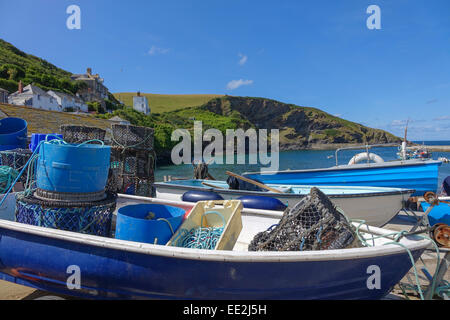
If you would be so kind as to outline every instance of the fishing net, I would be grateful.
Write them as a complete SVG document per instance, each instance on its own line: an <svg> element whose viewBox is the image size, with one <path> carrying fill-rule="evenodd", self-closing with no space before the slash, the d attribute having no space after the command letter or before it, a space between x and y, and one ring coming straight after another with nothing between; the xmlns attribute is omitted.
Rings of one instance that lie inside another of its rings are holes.
<svg viewBox="0 0 450 320"><path fill-rule="evenodd" d="M323 250L338 249L360 247L362 246L352 226L347 219L336 207L325 194L316 188L312 188L309 195L305 197L296 205L292 208L286 210L278 225L273 226L267 230L256 235L248 247L248 251L300 251Z"/></svg>
<svg viewBox="0 0 450 320"><path fill-rule="evenodd" d="M155 179L143 179L138 177L119 175L114 174L112 170L109 171L112 173L108 179L108 182L106 188L107 191L115 193L120 193L134 195L148 197L155 197L155 191L153 185Z"/></svg>
<svg viewBox="0 0 450 320"><path fill-rule="evenodd" d="M76 144L85 142L91 140L99 140L104 141L105 139L106 131L100 128L94 127L83 126L69 125L61 125L60 130L63 135L63 139L68 143Z"/></svg>
<svg viewBox="0 0 450 320"><path fill-rule="evenodd" d="M9 167L16 171L20 172L26 164L32 155L32 151L27 149L13 149L15 150L1 151L0 152L1 165ZM19 182L25 183L27 179L27 174L26 170L19 180Z"/></svg>
<svg viewBox="0 0 450 320"><path fill-rule="evenodd" d="M111 166L107 186L107 191L116 192L142 196L154 196L153 186L154 180L154 173L156 161L156 154L153 148L154 138L154 129L150 128L115 124L112 128Z"/></svg>
<svg viewBox="0 0 450 320"><path fill-rule="evenodd" d="M15 216L16 222L43 227L107 237L111 235L111 226L112 218L116 205L116 196L110 193L105 200L95 202L77 203L67 203L53 202L40 200L30 195L25 195L25 193L16 193L16 207Z"/></svg>
<svg viewBox="0 0 450 320"><path fill-rule="evenodd" d="M124 176L129 176L138 177L144 179L151 179L154 177L155 157L153 152L143 150L139 150L123 149L119 147L111 147L111 168L114 174Z"/></svg>
<svg viewBox="0 0 450 320"><path fill-rule="evenodd" d="M130 149L153 150L154 138L154 129L146 127L128 125L112 124L112 145L120 147L124 149Z"/></svg>

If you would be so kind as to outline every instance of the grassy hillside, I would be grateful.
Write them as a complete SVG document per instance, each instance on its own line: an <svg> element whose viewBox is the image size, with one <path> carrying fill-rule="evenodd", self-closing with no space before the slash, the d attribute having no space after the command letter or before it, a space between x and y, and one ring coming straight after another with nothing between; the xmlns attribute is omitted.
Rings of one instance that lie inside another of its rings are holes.
<svg viewBox="0 0 450 320"><path fill-rule="evenodd" d="M33 83L45 90L52 89L74 94L81 88L85 86L83 83L70 80L71 73L59 68L43 59L30 54L25 53L4 40L0 39L0 87L12 92L17 91L17 85L20 79L26 85Z"/></svg>
<svg viewBox="0 0 450 320"><path fill-rule="evenodd" d="M364 126L360 124L336 117L316 108L299 106L264 98L226 96L212 100L199 108L221 115L236 117L247 120L257 128L264 129L280 129L280 150L295 150L313 148L330 148L340 144L362 144L367 143L371 144L380 143L400 142L401 139L385 131Z"/></svg>
<svg viewBox="0 0 450 320"><path fill-rule="evenodd" d="M214 98L220 97L222 95L206 94L176 95L152 94L145 93L141 93L141 95L146 96L149 102L150 107L152 113L161 113L189 107L199 106L204 104ZM133 96L136 96L136 93L114 93L113 95L119 100L123 102L127 106L133 106Z"/></svg>
<svg viewBox="0 0 450 320"><path fill-rule="evenodd" d="M64 92L70 94L75 94L80 90L84 89L88 86L82 81L72 81L70 77L72 73L59 68L45 60L30 54L25 53L6 41L0 39L0 88L6 89L11 93L17 91L19 81L22 81L25 86L32 83L46 91L53 90ZM119 104L110 93L106 100L107 108L112 109L120 107Z"/></svg>

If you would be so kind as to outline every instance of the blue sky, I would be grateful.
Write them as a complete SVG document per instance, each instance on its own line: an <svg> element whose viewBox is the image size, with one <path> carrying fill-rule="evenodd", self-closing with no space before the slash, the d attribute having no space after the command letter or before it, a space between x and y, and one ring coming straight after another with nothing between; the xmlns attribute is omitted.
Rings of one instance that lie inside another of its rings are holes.
<svg viewBox="0 0 450 320"><path fill-rule="evenodd" d="M0 37L26 52L39 56L64 69L74 73L82 73L88 66L105 78L105 83L112 92L141 91L151 93L183 94L208 93L265 97L299 105L316 107L332 114L373 127L385 129L397 135L402 135L406 119L410 119L409 138L415 140L450 140L450 0L420 1L343 0L339 1L263 1L238 0L180 1L26 0L0 0ZM81 30L68 30L66 8L73 3L81 8ZM366 25L368 5L377 4L381 10L381 30L369 30Z"/></svg>

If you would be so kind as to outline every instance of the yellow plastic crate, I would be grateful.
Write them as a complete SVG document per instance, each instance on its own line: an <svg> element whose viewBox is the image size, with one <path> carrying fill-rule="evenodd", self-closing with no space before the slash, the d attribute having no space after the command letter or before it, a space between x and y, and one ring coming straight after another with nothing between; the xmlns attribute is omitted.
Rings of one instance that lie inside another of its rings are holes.
<svg viewBox="0 0 450 320"><path fill-rule="evenodd" d="M242 229L242 223L241 212L243 208L241 201L237 200L227 200L223 201L201 201L197 202L186 219L172 237L166 245L171 246L177 246L178 241L183 232L189 231L192 229L202 227L222 227L225 221L224 229L220 237L215 246L214 250L232 250ZM221 216L211 213L209 212L218 212ZM201 225L202 221L202 215L203 217L203 225ZM221 215L224 219L223 222Z"/></svg>

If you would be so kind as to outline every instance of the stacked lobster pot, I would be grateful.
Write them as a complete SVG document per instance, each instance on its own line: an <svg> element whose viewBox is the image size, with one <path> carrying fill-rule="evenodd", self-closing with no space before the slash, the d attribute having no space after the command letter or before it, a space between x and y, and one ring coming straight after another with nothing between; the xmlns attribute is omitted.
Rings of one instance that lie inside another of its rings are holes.
<svg viewBox="0 0 450 320"><path fill-rule="evenodd" d="M112 124L111 145L111 173L108 185L108 189L115 192L144 196L152 196L152 186L154 182L154 174L156 155L154 149L154 129L150 128L128 125Z"/></svg>
<svg viewBox="0 0 450 320"><path fill-rule="evenodd" d="M40 147L38 156L32 165L36 167L36 189L26 190L16 196L16 221L23 223L64 230L103 236L110 236L112 216L116 203L116 194L106 192L106 186L110 165L111 147L105 145L98 135L100 131L96 128L80 127L73 126L62 129L64 140L57 139L44 142ZM86 133L97 132L94 136Z"/></svg>

